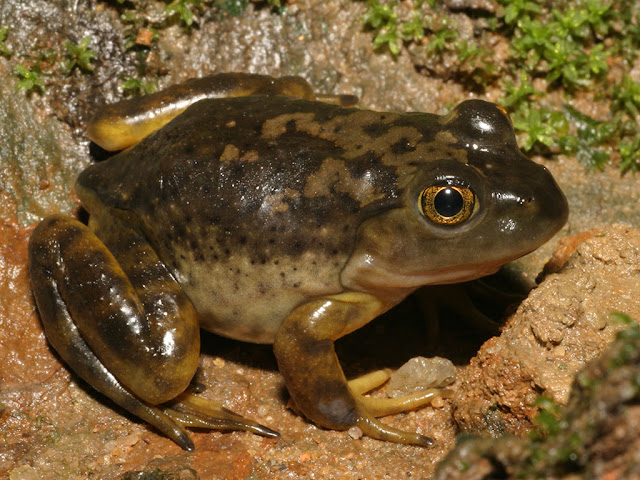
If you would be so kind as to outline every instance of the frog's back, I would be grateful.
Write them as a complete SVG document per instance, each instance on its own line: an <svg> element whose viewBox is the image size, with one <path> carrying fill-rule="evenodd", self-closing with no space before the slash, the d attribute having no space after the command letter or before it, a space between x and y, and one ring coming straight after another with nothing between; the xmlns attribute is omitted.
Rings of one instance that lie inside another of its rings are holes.
<svg viewBox="0 0 640 480"><path fill-rule="evenodd" d="M269 342L285 313L308 297L341 292L339 275L354 247L357 228L365 218L399 203L403 180L414 168L407 159L432 132L417 131L410 116L341 108L333 105L281 97L244 97L201 101L134 148L85 170L78 181L109 206L134 212L144 234L205 318L210 317L209 329L238 339ZM435 122L421 122L423 130ZM91 199L82 199L91 209Z"/></svg>

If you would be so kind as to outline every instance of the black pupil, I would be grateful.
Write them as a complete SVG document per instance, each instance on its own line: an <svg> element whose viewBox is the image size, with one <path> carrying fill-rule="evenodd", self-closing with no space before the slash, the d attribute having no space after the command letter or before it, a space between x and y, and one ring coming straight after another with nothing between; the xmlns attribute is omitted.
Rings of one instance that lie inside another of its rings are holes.
<svg viewBox="0 0 640 480"><path fill-rule="evenodd" d="M434 198L434 207L437 213L445 217L451 217L456 215L462 210L464 201L462 195L457 190L448 187L439 191Z"/></svg>

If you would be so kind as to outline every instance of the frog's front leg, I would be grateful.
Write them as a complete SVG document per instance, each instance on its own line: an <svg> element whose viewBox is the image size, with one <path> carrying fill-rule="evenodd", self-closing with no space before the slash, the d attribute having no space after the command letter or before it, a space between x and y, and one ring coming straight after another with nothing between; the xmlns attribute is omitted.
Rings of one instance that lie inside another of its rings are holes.
<svg viewBox="0 0 640 480"><path fill-rule="evenodd" d="M197 369L199 354L199 332L197 316L192 304L158 258L148 243L115 212L110 212L103 223L96 216L91 216L91 229L70 217L55 215L44 219L33 232L29 247L30 272L32 287L48 340L60 355L83 379L124 408L153 425L185 449L191 450L194 446L183 426L221 429L245 429L269 435L275 433L265 428L214 405L204 407L194 404L184 392ZM169 407L155 406L176 398L180 399Z"/></svg>
<svg viewBox="0 0 640 480"><path fill-rule="evenodd" d="M334 341L360 327L385 310L380 301L370 294L349 292L313 300L294 309L284 321L277 334L274 344L274 349L280 371L284 377L287 388L297 406L307 418L324 427L341 430L357 426L367 435L373 438L412 445L429 446L434 443L431 438L412 432L406 432L392 428L379 421L374 417L398 411L396 398L388 406L374 407L374 403L359 394L368 388L352 388L347 381L335 353ZM399 410L407 410L430 401L430 397L407 403L407 407Z"/></svg>

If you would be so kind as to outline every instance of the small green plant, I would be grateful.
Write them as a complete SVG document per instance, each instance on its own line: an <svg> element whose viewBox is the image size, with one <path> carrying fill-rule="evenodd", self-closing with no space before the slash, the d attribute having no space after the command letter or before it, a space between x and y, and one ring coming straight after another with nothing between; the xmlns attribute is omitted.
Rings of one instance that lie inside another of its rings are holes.
<svg viewBox="0 0 640 480"><path fill-rule="evenodd" d="M196 21L198 13L202 10L202 0L174 0L166 6L164 10L164 13L167 18L177 18L187 27L189 27Z"/></svg>
<svg viewBox="0 0 640 480"><path fill-rule="evenodd" d="M569 8L565 16L558 10L554 10L553 20L547 21L526 15L519 19L513 33L514 38L511 44L513 54L523 62L523 67L532 72L543 74L549 83L559 82L567 89L588 86L591 80L604 74L609 69L606 60L612 52L599 43L595 45L596 37L588 35L593 26L585 23L585 19L581 17L577 18L574 8Z"/></svg>
<svg viewBox="0 0 640 480"><path fill-rule="evenodd" d="M601 168L608 162L610 155L610 149L609 144L616 133L617 129L616 123L611 121L603 121L597 120L577 110L569 105L565 105L563 109L563 114L574 129L571 135L563 136L558 139L558 142L564 152L576 155L577 159L582 163L590 167Z"/></svg>
<svg viewBox="0 0 640 480"><path fill-rule="evenodd" d="M548 149L550 149L554 146L556 137L566 135L568 132L569 126L567 120L561 112L550 109L544 106L527 102L521 104L519 109L514 112L512 118L514 128L522 133L521 147L526 151L530 150L536 145L542 145Z"/></svg>
<svg viewBox="0 0 640 480"><path fill-rule="evenodd" d="M536 1L530 0L516 0L508 2L501 2L505 5L504 16L504 20L506 24L511 25L518 19L533 14L539 14L543 11L540 6Z"/></svg>
<svg viewBox="0 0 640 480"><path fill-rule="evenodd" d="M625 173L628 171L634 174L640 170L640 133L634 134L634 136L620 142L619 149L621 159L620 164L621 171Z"/></svg>
<svg viewBox="0 0 640 480"><path fill-rule="evenodd" d="M64 44L66 51L65 69L68 74L72 73L75 68L79 68L82 72L89 73L95 69L92 63L97 53L97 52L89 48L89 45L91 41L91 37L85 37L76 45L68 41Z"/></svg>
<svg viewBox="0 0 640 480"><path fill-rule="evenodd" d="M152 81L146 80L142 80L138 78L130 77L123 77L123 81L120 87L127 96L136 96L148 94L156 92L156 85Z"/></svg>
<svg viewBox="0 0 640 480"><path fill-rule="evenodd" d="M458 39L458 35L455 29L455 25L451 25L448 21L444 20L439 28L435 29L432 37L425 47L428 52L440 53L444 52Z"/></svg>
<svg viewBox="0 0 640 480"><path fill-rule="evenodd" d="M374 49L378 49L384 46L386 46L392 54L397 55L400 50L400 43L401 39L398 33L398 18L394 8L398 3L394 1L387 4L381 4L379 0L370 0L366 3L368 8L362 19L363 23L373 29L375 33L373 44Z"/></svg>
<svg viewBox="0 0 640 480"><path fill-rule="evenodd" d="M13 73L19 78L16 88L18 90L23 90L28 93L35 91L44 92L44 82L41 75L40 67L37 64L31 67L27 67L21 64L17 64L14 69Z"/></svg>
<svg viewBox="0 0 640 480"><path fill-rule="evenodd" d="M638 118L640 106L640 83L633 80L629 75L625 75L622 79L621 82L615 85L612 92L613 100L612 105L614 110L618 112L622 112L632 118Z"/></svg>
<svg viewBox="0 0 640 480"><path fill-rule="evenodd" d="M559 431L564 427L560 417L562 406L551 398L545 395L541 395L534 401L534 406L538 407L539 411L533 422L536 428L531 434L532 438L538 440L557 435Z"/></svg>
<svg viewBox="0 0 640 480"><path fill-rule="evenodd" d="M7 38L9 29L7 26L3 26L0 30L0 56L3 56L8 58L10 57L12 53L8 47L5 43L5 42Z"/></svg>

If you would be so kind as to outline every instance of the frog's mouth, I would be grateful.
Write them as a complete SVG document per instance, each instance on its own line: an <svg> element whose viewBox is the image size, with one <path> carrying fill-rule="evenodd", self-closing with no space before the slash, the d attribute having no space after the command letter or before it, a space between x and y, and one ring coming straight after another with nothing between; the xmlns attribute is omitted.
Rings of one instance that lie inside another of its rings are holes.
<svg viewBox="0 0 640 480"><path fill-rule="evenodd" d="M518 253L508 257L504 257L498 260L474 264L456 265L426 272L422 271L398 273L389 268L379 265L372 261L368 263L365 258L358 266L352 264L343 271L342 283L346 286L356 286L365 290L392 289L415 289L422 286L454 284L470 281L496 273L504 264L530 253L530 251ZM349 279L357 279L355 282Z"/></svg>
<svg viewBox="0 0 640 480"><path fill-rule="evenodd" d="M397 278L389 280L399 283L404 283L404 287L416 287L432 285L442 285L460 283L470 281L496 273L502 266L511 261L521 257L521 255L517 255L509 258L494 262L488 262L479 264L463 265L448 268L421 274L411 275L404 274L400 275L392 275Z"/></svg>
<svg viewBox="0 0 640 480"><path fill-rule="evenodd" d="M417 282L418 286L435 285L441 285L461 283L491 275L499 271L502 266L511 261L521 257L521 255L496 262L490 262L479 264L458 266L446 269L436 272L431 272L426 275L419 275L410 277L409 282Z"/></svg>

